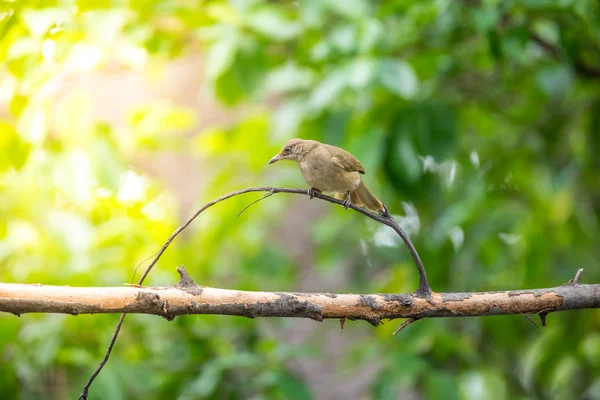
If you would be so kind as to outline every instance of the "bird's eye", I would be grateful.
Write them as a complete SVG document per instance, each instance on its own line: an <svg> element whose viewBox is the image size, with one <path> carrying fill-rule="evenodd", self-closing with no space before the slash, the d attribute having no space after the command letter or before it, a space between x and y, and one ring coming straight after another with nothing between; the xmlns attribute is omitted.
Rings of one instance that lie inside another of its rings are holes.
<svg viewBox="0 0 600 400"><path fill-rule="evenodd" d="M289 154L291 151L291 147L287 147L284 149L284 153Z"/></svg>

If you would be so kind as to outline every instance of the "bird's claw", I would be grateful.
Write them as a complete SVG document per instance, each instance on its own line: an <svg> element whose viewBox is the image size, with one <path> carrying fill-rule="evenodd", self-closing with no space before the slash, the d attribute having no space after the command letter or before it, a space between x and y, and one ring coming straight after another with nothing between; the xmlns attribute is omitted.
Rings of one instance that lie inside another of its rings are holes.
<svg viewBox="0 0 600 400"><path fill-rule="evenodd" d="M378 213L383 217L389 218L391 216L389 212L389 211L385 205L386 204L382 204L383 208L383 210L380 210Z"/></svg>
<svg viewBox="0 0 600 400"><path fill-rule="evenodd" d="M345 210L347 210L351 203L350 198L348 198L342 203L343 205Z"/></svg>
<svg viewBox="0 0 600 400"><path fill-rule="evenodd" d="M309 199L313 199L312 198L317 195L316 194L320 192L320 191L316 189L311 187L312 188L308 189L307 194L309 195Z"/></svg>

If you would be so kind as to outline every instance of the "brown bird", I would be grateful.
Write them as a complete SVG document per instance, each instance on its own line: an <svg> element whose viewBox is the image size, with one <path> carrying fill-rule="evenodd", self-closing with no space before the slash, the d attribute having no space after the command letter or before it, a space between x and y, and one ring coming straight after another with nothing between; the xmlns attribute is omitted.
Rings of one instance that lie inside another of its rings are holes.
<svg viewBox="0 0 600 400"><path fill-rule="evenodd" d="M299 165L302 174L305 180L310 186L308 193L312 199L316 192L332 192L338 200L344 200L344 206L346 210L351 203L357 206L362 206L386 216L388 212L384 204L373 195L362 182L360 174L365 174L363 166L352 154L340 148L312 140L305 140L294 138L286 142L278 154L270 160L269 164L286 159L296 161Z"/></svg>

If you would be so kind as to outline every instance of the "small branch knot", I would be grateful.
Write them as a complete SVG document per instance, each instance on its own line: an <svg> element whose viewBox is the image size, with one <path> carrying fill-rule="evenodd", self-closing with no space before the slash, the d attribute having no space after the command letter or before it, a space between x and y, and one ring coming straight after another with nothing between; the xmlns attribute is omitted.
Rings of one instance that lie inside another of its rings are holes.
<svg viewBox="0 0 600 400"><path fill-rule="evenodd" d="M548 313L546 312L541 312L538 314L539 316L543 327L545 327L547 326L547 322L546 317Z"/></svg>
<svg viewBox="0 0 600 400"><path fill-rule="evenodd" d="M201 295L203 290L202 288L195 283L188 273L183 265L179 268L178 266L176 269L180 276L180 280L174 287L187 292L194 295Z"/></svg>
<svg viewBox="0 0 600 400"><path fill-rule="evenodd" d="M579 268L573 280L573 284L575 285L580 284L581 277L583 272L583 268L580 269Z"/></svg>

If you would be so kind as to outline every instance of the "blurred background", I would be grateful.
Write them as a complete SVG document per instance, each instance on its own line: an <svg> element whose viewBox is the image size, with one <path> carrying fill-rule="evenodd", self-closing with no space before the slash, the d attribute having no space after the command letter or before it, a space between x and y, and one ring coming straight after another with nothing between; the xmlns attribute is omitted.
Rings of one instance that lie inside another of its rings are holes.
<svg viewBox="0 0 600 400"><path fill-rule="evenodd" d="M365 182L411 234L435 291L479 291L553 287L565 283L584 267L583 282L598 283L600 190L600 6L594 0L445 0L167 1L4 1L0 12L0 281L79 286L118 286L131 281L135 266L157 251L173 230L202 204L227 192L259 184L308 188L294 163L266 164L289 137L320 140L349 150L366 166ZM92 386L90 399L600 399L600 314L592 310L551 314L543 330L521 316L425 320L392 337L401 320L375 328L363 322L348 322L342 332L337 321L259 320L220 316L178 317L173 323L155 316L129 315L109 363ZM302 196L276 195L254 206L236 219L236 213L261 194L251 194L231 199L207 211L174 242L145 282L152 286L177 282L175 267L184 264L198 285L262 291L407 292L417 289L417 272L406 249L393 232L353 212ZM0 392L4 399L75 399L105 350L119 315L0 315Z"/></svg>

